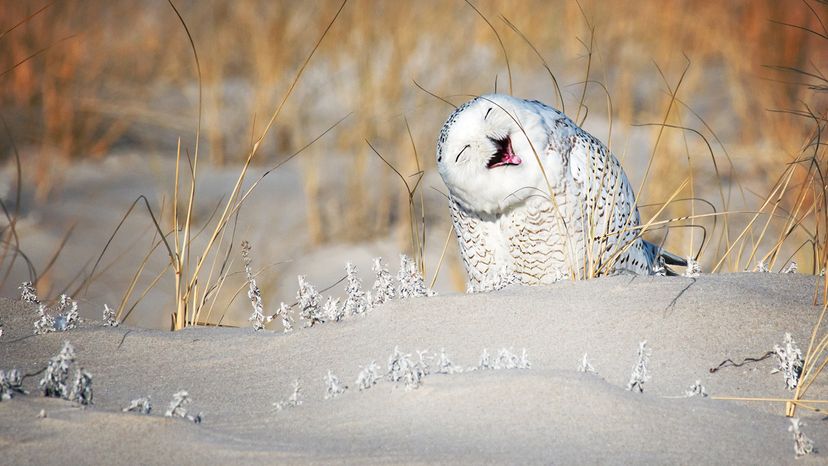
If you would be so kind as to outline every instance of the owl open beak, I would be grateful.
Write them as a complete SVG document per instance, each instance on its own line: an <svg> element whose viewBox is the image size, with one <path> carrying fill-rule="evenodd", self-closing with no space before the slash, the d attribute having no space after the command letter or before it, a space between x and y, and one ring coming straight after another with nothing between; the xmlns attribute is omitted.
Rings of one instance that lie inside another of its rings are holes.
<svg viewBox="0 0 828 466"><path fill-rule="evenodd" d="M494 143L497 148L497 150L494 155L490 158L486 166L489 169L501 166L512 165L519 165L523 162L520 157L514 153L512 146L510 137L508 136L502 139L496 139L488 138Z"/></svg>

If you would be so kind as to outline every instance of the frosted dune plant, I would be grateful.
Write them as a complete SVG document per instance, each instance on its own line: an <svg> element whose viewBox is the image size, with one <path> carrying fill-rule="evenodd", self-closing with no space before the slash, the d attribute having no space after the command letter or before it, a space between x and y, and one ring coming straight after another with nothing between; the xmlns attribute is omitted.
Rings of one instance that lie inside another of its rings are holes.
<svg viewBox="0 0 828 466"><path fill-rule="evenodd" d="M323 306L322 311L325 318L328 322L338 322L345 318L345 307L340 305L340 298L334 298L329 296Z"/></svg>
<svg viewBox="0 0 828 466"><path fill-rule="evenodd" d="M696 380L694 384L690 386L690 388L685 392L685 396L689 398L689 397L693 397L698 396L703 398L708 397L708 394L705 387L701 384L700 380Z"/></svg>
<svg viewBox="0 0 828 466"><path fill-rule="evenodd" d="M282 400L274 403L273 404L277 411L281 411L286 408L293 408L298 406L302 404L303 402L301 398L301 385L300 380L296 379L293 384L293 390L290 396L286 400Z"/></svg>
<svg viewBox="0 0 828 466"><path fill-rule="evenodd" d="M597 373L596 369L592 365L588 359L587 353L584 353L582 359L577 368L577 372L590 373Z"/></svg>
<svg viewBox="0 0 828 466"><path fill-rule="evenodd" d="M173 398L168 408L165 413L165 417L176 417L185 418L197 424L201 423L203 419L203 415L199 412L195 416L188 414L187 407L191 401L191 398L186 390L180 390L173 395Z"/></svg>
<svg viewBox="0 0 828 466"><path fill-rule="evenodd" d="M759 260L756 265L754 269L755 272L764 273L770 272L769 268L764 260Z"/></svg>
<svg viewBox="0 0 828 466"><path fill-rule="evenodd" d="M501 369L514 369L518 367L519 357L506 348L502 348L499 352L495 360L494 365L494 369L498 370Z"/></svg>
<svg viewBox="0 0 828 466"><path fill-rule="evenodd" d="M799 457L815 453L814 442L803 433L801 431L801 427L804 425L799 418L790 418L791 425L787 430L793 434L794 442L795 457L799 458Z"/></svg>
<svg viewBox="0 0 828 466"><path fill-rule="evenodd" d="M321 297L314 287L308 283L303 275L298 276L299 288L297 292L297 299L300 309L299 313L300 317L305 320L305 327L310 327L318 323L324 323L324 318L320 306Z"/></svg>
<svg viewBox="0 0 828 466"><path fill-rule="evenodd" d="M92 376L82 368L79 368L76 372L76 376L70 392L68 399L83 405L89 405L93 403Z"/></svg>
<svg viewBox="0 0 828 466"><path fill-rule="evenodd" d="M637 354L637 361L632 371L629 382L625 388L629 391L637 391L640 393L644 391L644 383L651 379L650 378L647 367L651 353L646 341L639 342L639 348Z"/></svg>
<svg viewBox="0 0 828 466"><path fill-rule="evenodd" d="M0 401L3 401L11 399L15 393L24 394L24 395L29 393L22 387L22 377L19 370L15 368L11 370L8 374L3 370L0 370Z"/></svg>
<svg viewBox="0 0 828 466"><path fill-rule="evenodd" d="M283 328L283 333L288 333L293 331L293 324L294 320L290 313L290 307L281 301L279 309L275 315L281 316Z"/></svg>
<svg viewBox="0 0 828 466"><path fill-rule="evenodd" d="M326 399L330 399L335 398L344 393L347 388L344 384L342 384L337 376L329 369L324 379L326 386L326 393L324 397Z"/></svg>
<svg viewBox="0 0 828 466"><path fill-rule="evenodd" d="M426 356L428 355L428 349L424 350L417 350L418 358L418 362L417 364L421 371L424 376L430 374L431 370L428 361L434 359L430 356Z"/></svg>
<svg viewBox="0 0 828 466"><path fill-rule="evenodd" d="M479 359L477 368L481 370L486 370L495 369L491 361L491 357L487 349L484 348Z"/></svg>
<svg viewBox="0 0 828 466"><path fill-rule="evenodd" d="M450 374L462 372L462 368L458 366L455 366L448 356L442 347L438 356L437 367L437 373L442 374Z"/></svg>
<svg viewBox="0 0 828 466"><path fill-rule="evenodd" d="M346 315L351 316L361 315L369 311L369 301L366 297L366 293L362 290L361 281L357 275L357 268L349 262L346 265L347 286L346 291L347 296L344 305L344 311Z"/></svg>
<svg viewBox="0 0 828 466"><path fill-rule="evenodd" d="M76 328L80 322L80 319L78 311L78 303L66 294L62 294L59 299L58 308L58 314L55 318L54 328L59 331L64 331Z"/></svg>
<svg viewBox="0 0 828 466"><path fill-rule="evenodd" d="M528 359L528 355L527 350L523 348L520 356L517 363L517 369L530 369L531 367L531 363Z"/></svg>
<svg viewBox="0 0 828 466"><path fill-rule="evenodd" d="M389 358L388 363L388 378L393 382L403 382L407 391L418 388L422 382L422 378L426 375L426 370L419 361L415 363L411 358L411 354L406 354L401 352L398 347L395 347L394 352Z"/></svg>
<svg viewBox="0 0 828 466"><path fill-rule="evenodd" d="M405 365L410 365L410 359L408 359L410 355L405 354L400 351L398 346L395 346L393 353L388 357L388 366L387 375L390 381L397 382L402 379Z"/></svg>
<svg viewBox="0 0 828 466"><path fill-rule="evenodd" d="M778 362L778 367L772 372L781 372L785 378L786 386L789 390L793 390L797 387L804 363L801 350L797 346L790 333L785 333L784 337L783 346L775 345L773 350Z"/></svg>
<svg viewBox="0 0 828 466"><path fill-rule="evenodd" d="M701 267L698 261L689 255L687 258L687 265L685 271L685 277L694 278L698 277L701 273Z"/></svg>
<svg viewBox="0 0 828 466"><path fill-rule="evenodd" d="M18 288L20 291L20 299L21 301L36 305L41 304L37 294L36 290L31 282L25 281Z"/></svg>
<svg viewBox="0 0 828 466"><path fill-rule="evenodd" d="M355 384L360 391L370 388L379 381L379 372L381 369L379 365L374 361L373 361L361 370L357 377Z"/></svg>
<svg viewBox="0 0 828 466"><path fill-rule="evenodd" d="M797 263L795 261L791 261L790 263L781 270L781 273L788 274L793 274L797 273L798 269Z"/></svg>
<svg viewBox="0 0 828 466"><path fill-rule="evenodd" d="M379 257L373 259L372 270L375 274L376 278L372 288L372 305L379 305L383 304L387 301L395 298L397 293L393 282L393 278L388 269L382 263L382 259Z"/></svg>
<svg viewBox="0 0 828 466"><path fill-rule="evenodd" d="M121 410L124 412L138 412L142 414L150 414L152 409L151 398L148 396L131 400L129 406Z"/></svg>
<svg viewBox="0 0 828 466"><path fill-rule="evenodd" d="M70 390L67 384L71 367L75 360L75 354L72 345L66 340L59 354L51 358L44 373L43 377L39 383L40 388L46 397L68 398Z"/></svg>
<svg viewBox="0 0 828 466"><path fill-rule="evenodd" d="M106 303L102 313L102 324L105 326L109 326L114 327L119 325L116 319L115 311L110 308Z"/></svg>
<svg viewBox="0 0 828 466"><path fill-rule="evenodd" d="M412 366L406 371L404 376L403 381L405 385L405 389L409 391L418 388L422 384L422 380L427 374L426 369L418 362Z"/></svg>
<svg viewBox="0 0 828 466"><path fill-rule="evenodd" d="M55 331L55 322L54 318L49 315L46 307L43 303L39 303L37 311L38 313L38 319L34 323L34 335L40 335Z"/></svg>
<svg viewBox="0 0 828 466"><path fill-rule="evenodd" d="M402 298L434 296L436 293L424 285L424 280L417 267L416 263L405 255L400 255L400 268L398 272L397 279L399 283L399 297Z"/></svg>
<svg viewBox="0 0 828 466"><path fill-rule="evenodd" d="M258 331L263 329L266 322L272 321L272 316L264 316L263 305L263 301L260 290L256 282L251 265L252 259L250 254L251 248L250 243L246 240L241 243L241 252L243 260L246 278L248 285L248 291L247 295L251 303L253 310L252 314L248 320L253 324L254 330Z"/></svg>

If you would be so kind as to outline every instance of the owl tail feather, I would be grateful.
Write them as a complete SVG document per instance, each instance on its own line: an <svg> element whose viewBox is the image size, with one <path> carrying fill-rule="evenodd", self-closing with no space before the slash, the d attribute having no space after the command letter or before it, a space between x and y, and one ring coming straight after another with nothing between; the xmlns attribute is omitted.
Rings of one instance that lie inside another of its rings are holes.
<svg viewBox="0 0 828 466"><path fill-rule="evenodd" d="M650 254L658 262L663 262L666 273L669 276L676 276L680 275L666 266L671 266L687 267L687 260L668 251L655 244L645 241L644 240L645 246Z"/></svg>

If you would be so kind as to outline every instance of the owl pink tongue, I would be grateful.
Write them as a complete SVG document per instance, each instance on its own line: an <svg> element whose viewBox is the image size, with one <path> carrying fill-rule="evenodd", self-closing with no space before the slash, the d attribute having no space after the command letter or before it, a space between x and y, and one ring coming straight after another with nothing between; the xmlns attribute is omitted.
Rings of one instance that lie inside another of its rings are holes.
<svg viewBox="0 0 828 466"><path fill-rule="evenodd" d="M512 146L510 140L505 149L505 152L501 160L494 164L493 164L491 168L508 165L518 165L522 163L521 158L513 152Z"/></svg>

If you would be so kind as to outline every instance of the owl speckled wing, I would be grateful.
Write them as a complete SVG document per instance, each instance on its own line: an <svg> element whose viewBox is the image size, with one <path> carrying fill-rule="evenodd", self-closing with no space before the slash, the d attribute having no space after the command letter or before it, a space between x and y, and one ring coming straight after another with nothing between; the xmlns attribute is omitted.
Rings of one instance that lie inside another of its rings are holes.
<svg viewBox="0 0 828 466"><path fill-rule="evenodd" d="M633 189L618 160L601 141L574 124L569 118L564 117L557 122L558 127L553 131L556 135L568 134L567 140L562 142L559 136L550 135L549 156L562 156L558 152L566 152L572 182L571 191L577 198L580 205L582 227L585 234L585 240L593 246L586 262L592 273L609 274L621 272L632 272L642 274L652 274L655 263L657 249L637 236L636 228L640 223L640 216L636 206ZM566 131L561 131L560 126L567 126Z"/></svg>

